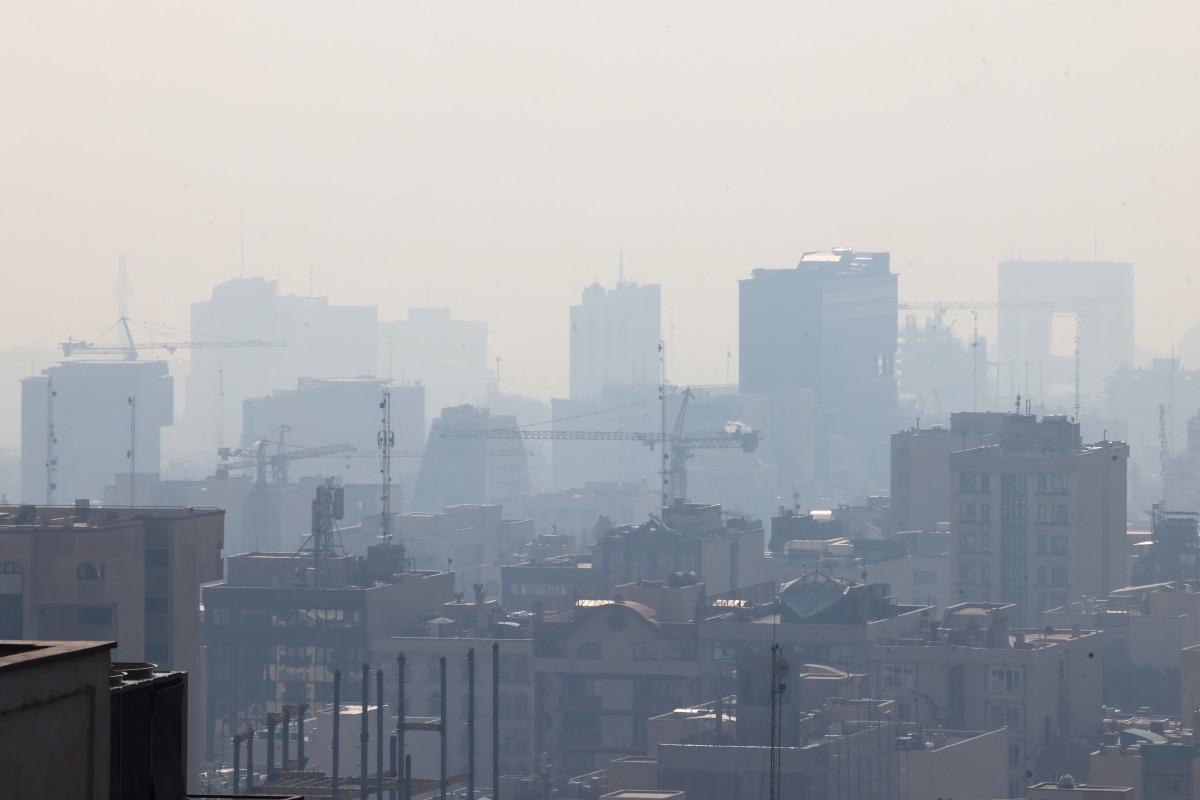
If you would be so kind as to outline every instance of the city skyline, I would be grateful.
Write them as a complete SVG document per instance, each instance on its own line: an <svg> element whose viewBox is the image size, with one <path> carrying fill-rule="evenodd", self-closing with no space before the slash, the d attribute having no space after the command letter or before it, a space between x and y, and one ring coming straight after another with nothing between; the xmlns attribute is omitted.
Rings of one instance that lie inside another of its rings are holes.
<svg viewBox="0 0 1200 800"><path fill-rule="evenodd" d="M328 295L347 305L377 302L385 320L427 302L488 323L492 349L514 391L542 397L565 394L566 311L583 285L616 280L622 250L629 279L663 285L663 326L677 380L722 383L726 352L736 349L735 282L753 269L791 267L802 250L842 246L893 252L904 299L991 299L996 262L1011 258L1113 259L1137 263L1138 346L1166 353L1195 322L1195 295L1185 258L1196 166L1189 149L1200 126L1200 111L1177 100L1195 89L1197 56L1186 37L1200 12L1183 2L1143 7L1065 3L975 9L928 1L897 7L763 8L753 14L715 4L564 10L534 3L495 7L366 8L334 16L294 6L231 7L227 15L133 4L117 15L78 4L61 27L59 8L27 8L1 35L14 125L0 134L11 199L0 249L6 256L5 281L29 309L0 321L0 341L8 347L94 336L116 318L112 289L118 254L127 253L132 284L131 317L187 328L185 298L238 274L278 277L287 293Z"/></svg>

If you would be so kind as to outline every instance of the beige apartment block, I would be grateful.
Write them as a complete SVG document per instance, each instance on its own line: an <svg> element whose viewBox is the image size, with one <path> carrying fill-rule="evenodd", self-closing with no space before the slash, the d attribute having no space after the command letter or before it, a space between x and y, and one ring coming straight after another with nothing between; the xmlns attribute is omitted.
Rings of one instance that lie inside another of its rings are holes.
<svg viewBox="0 0 1200 800"><path fill-rule="evenodd" d="M1126 585L1125 536L1128 445L1108 440L1084 446L1077 424L1062 416L1013 415L1003 422L1000 443L956 452L950 456L952 507L951 575L957 595L963 602L999 602L1016 604L1016 625L1038 625L1041 612L1087 597L1101 597Z"/></svg>

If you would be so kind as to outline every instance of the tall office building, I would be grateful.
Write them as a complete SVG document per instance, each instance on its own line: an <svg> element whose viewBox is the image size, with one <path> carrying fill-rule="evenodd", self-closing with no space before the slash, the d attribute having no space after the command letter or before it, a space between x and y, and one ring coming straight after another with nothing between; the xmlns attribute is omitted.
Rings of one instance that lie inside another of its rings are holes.
<svg viewBox="0 0 1200 800"><path fill-rule="evenodd" d="M234 444L242 425L242 400L294 386L299 378L351 378L374 374L377 364L377 309L373 306L333 306L327 297L309 297L280 294L277 281L253 277L231 280L214 287L211 299L191 305L191 327L194 341L249 340L284 343L285 347L203 348L190 351L190 371L185 384L184 422L188 436L183 445L195 453L214 454L219 446Z"/></svg>
<svg viewBox="0 0 1200 800"><path fill-rule="evenodd" d="M1122 364L1132 363L1134 343L1134 267L1129 262L1005 261L998 265L998 322L997 353L1001 394L1030 396L1043 403L1073 401L1075 382L1075 355L1078 335L1080 389L1083 396L1100 397L1105 381Z"/></svg>
<svg viewBox="0 0 1200 800"><path fill-rule="evenodd" d="M21 427L22 499L27 502L45 503L48 499L47 480L56 485L51 495L59 502L80 499L102 500L105 488L120 474L127 476L135 465L137 473L159 474L161 454L161 429L173 423L173 380L164 361L78 361L61 363L43 371L41 375L22 379ZM136 416L131 411L130 397L136 398ZM132 449L136 459L128 457Z"/></svg>
<svg viewBox="0 0 1200 800"><path fill-rule="evenodd" d="M487 365L487 323L478 321L465 321L452 318L450 309L443 307L418 307L409 309L406 319L384 322L379 325L378 352L379 368L376 374L408 385L419 383L426 387L427 421L444 407L478 402L486 396L489 382L492 378Z"/></svg>
<svg viewBox="0 0 1200 800"><path fill-rule="evenodd" d="M897 388L893 367L897 344L898 276L890 270L889 253L858 253L843 247L832 251L805 253L795 269L755 269L751 278L740 280L739 357L739 380L742 393L768 394L784 390L812 389L817 393L818 415L837 433L887 431L896 408Z"/></svg>
<svg viewBox="0 0 1200 800"><path fill-rule="evenodd" d="M806 252L794 269L754 269L751 278L740 280L739 337L739 388L742 393L778 396L782 393L812 392L814 401L812 474L817 478L850 483L887 480L887 433L896 425L897 381L894 365L897 348L897 275L890 270L890 256L887 252L863 253L840 247L829 252ZM784 477L793 480L808 471L805 465L784 465Z"/></svg>
<svg viewBox="0 0 1200 800"><path fill-rule="evenodd" d="M515 510L519 508L520 498L529 491L528 466L525 449L519 440L482 436L485 432L517 428L516 418L509 415L492 415L488 409L464 405L445 408L432 424L412 495L411 509L420 512L437 512L448 506L467 504L492 504Z"/></svg>
<svg viewBox="0 0 1200 800"><path fill-rule="evenodd" d="M659 284L641 285L621 279L611 291L596 282L583 291L581 303L570 307L570 365L569 396L573 400L600 396L606 384L657 385L660 374L658 348L661 336L661 293Z"/></svg>
<svg viewBox="0 0 1200 800"><path fill-rule="evenodd" d="M1002 416L998 443L966 449L949 455L952 523L951 555L956 594L962 601L1016 603L1018 624L1036 624L1041 612L1089 597L1102 597L1126 584L1126 491L1128 447L1124 442L1106 441L1083 445L1078 424L1062 416L1011 415Z"/></svg>

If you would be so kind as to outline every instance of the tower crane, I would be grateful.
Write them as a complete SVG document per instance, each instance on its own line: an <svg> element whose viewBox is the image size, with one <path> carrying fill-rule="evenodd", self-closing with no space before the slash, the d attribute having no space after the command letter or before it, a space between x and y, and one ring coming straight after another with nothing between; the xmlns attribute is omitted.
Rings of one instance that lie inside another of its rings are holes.
<svg viewBox="0 0 1200 800"><path fill-rule="evenodd" d="M356 452L358 448L348 443L339 443L310 448L285 451L285 433L291 429L286 425L278 427L279 435L276 454L268 456L267 447L274 442L266 439L258 439L248 447L236 450L228 448L220 448L217 455L223 460L217 467L216 474L217 478L227 478L230 471L251 468L256 468L256 487L262 488L266 483L267 466L270 466L272 483L286 483L288 478L287 465L296 460Z"/></svg>
<svg viewBox="0 0 1200 800"><path fill-rule="evenodd" d="M664 505L668 502L687 502L687 484L686 463L693 449L739 449L750 454L758 449L759 433L740 422L727 422L723 431L708 435L692 436L684 435L683 430L688 401L691 397L691 389L685 389L682 394L681 405L672 430L660 432L603 431L537 431L514 428L493 429L447 428L442 431L441 437L548 440L605 441L634 441L652 448L658 445L670 446L670 467L665 470L663 492Z"/></svg>
<svg viewBox="0 0 1200 800"><path fill-rule="evenodd" d="M129 327L130 319L122 315L115 324L120 326L124 340L124 344L109 345L73 339L60 343L65 358L78 354L109 355L121 355L126 361L138 360L140 350L165 350L171 354L180 349L215 348L287 347L286 342L280 341L250 340L176 341L165 340L135 343Z"/></svg>

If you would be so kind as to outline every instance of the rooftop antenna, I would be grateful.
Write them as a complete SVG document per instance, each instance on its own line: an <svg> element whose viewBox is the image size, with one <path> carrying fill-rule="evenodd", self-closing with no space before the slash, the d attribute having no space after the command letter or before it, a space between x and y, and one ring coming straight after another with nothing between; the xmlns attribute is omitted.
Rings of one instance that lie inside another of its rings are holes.
<svg viewBox="0 0 1200 800"><path fill-rule="evenodd" d="M46 506L52 506L54 501L54 492L56 488L57 458L57 440L54 419L54 400L56 393L51 376L47 382L47 436L46 447L47 451L46 460Z"/></svg>
<svg viewBox="0 0 1200 800"><path fill-rule="evenodd" d="M1019 393L1016 395L1015 408L1015 413L1019 415L1021 412L1021 396Z"/></svg>
<svg viewBox="0 0 1200 800"><path fill-rule="evenodd" d="M782 700L786 685L783 681L790 669L790 663L780 655L780 645L773 641L771 653L770 744L769 796L770 800L778 800L780 796L781 761L780 756L782 725Z"/></svg>
<svg viewBox="0 0 1200 800"><path fill-rule="evenodd" d="M391 451L394 446L394 435L391 424L390 390L386 385L383 390L383 398L379 405L382 412L381 419L381 429L378 435L378 445L382 453L381 464L382 487L381 492L381 532L380 537L386 544L392 540L390 491L391 477Z"/></svg>

